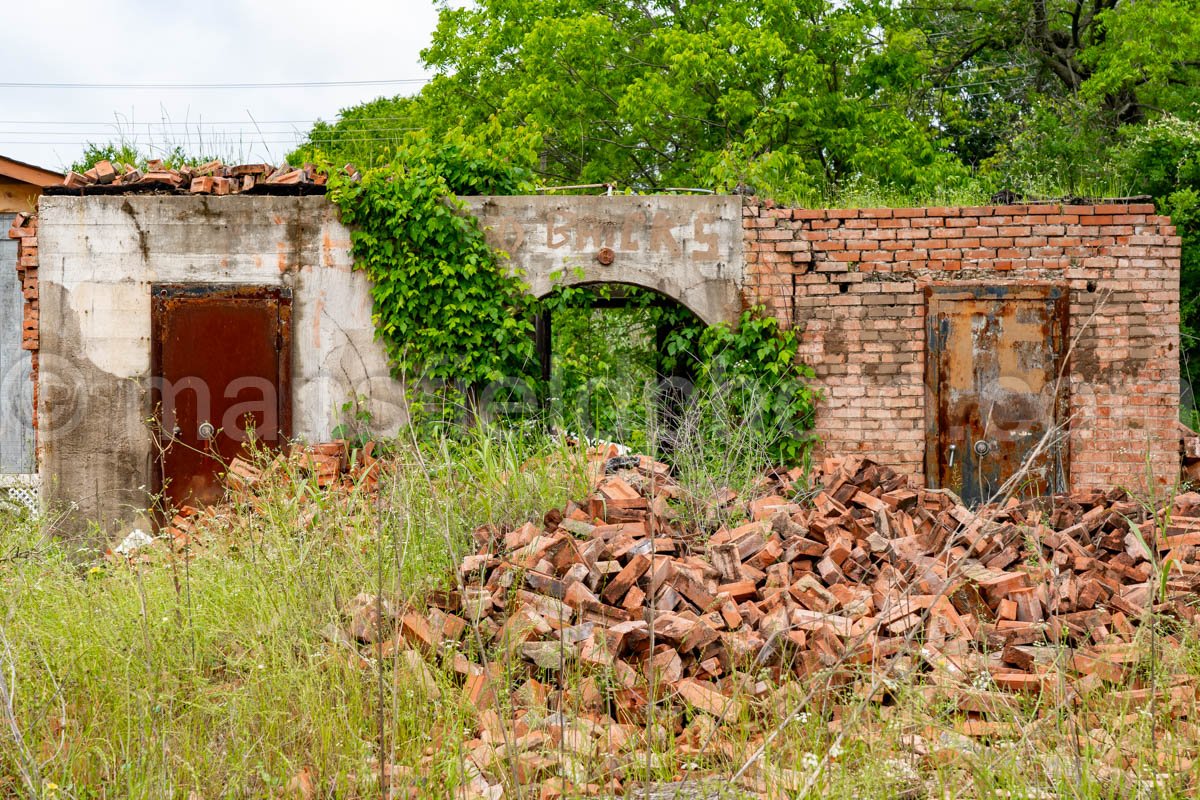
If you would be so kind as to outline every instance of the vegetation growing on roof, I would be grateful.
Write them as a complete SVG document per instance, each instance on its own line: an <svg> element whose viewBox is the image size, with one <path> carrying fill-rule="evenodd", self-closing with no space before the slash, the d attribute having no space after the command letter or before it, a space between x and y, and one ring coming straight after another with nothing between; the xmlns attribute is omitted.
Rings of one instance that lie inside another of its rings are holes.
<svg viewBox="0 0 1200 800"><path fill-rule="evenodd" d="M69 171L83 173L95 166L99 161L108 161L114 164L131 164L141 170L146 170L148 160L160 160L166 168L173 169L204 164L214 159L206 156L192 153L181 145L176 145L167 151L158 155L152 155L130 142L122 140L116 140L106 143L90 143L86 145L83 155L69 167Z"/></svg>

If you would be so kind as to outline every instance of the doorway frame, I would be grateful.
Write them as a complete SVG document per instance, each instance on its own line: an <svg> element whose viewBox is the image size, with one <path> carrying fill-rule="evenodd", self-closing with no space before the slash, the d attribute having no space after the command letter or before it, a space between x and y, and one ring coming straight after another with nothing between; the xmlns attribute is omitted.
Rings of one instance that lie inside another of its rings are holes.
<svg viewBox="0 0 1200 800"><path fill-rule="evenodd" d="M926 487L942 489L939 477L939 395L941 382L935 337L937 332L932 329L932 312L939 302L961 300L1029 300L1055 303L1055 312L1046 335L1059 340L1062 348L1058 356L1053 426L1068 423L1071 392L1071 361L1070 314L1071 286L1064 282L1034 280L1015 284L951 281L934 281L923 284L923 327L925 335L923 380L924 384L925 427L924 476ZM1068 430L1047 456L1053 460L1054 475L1046 488L1051 493L1062 491L1070 485L1071 437Z"/></svg>
<svg viewBox="0 0 1200 800"><path fill-rule="evenodd" d="M213 300L243 299L248 300L275 300L278 304L278 331L276 344L278 379L277 404L278 433L281 448L292 438L292 395L293 293L291 287L278 285L214 283L170 283L151 283L151 350L150 369L151 385L149 395L150 408L148 418L158 419L162 396L157 380L161 376L162 366L164 325L167 319L168 303L180 299ZM152 465L152 487L157 506L162 510L163 494L163 449L156 445ZM161 440L161 434L153 431L152 435Z"/></svg>

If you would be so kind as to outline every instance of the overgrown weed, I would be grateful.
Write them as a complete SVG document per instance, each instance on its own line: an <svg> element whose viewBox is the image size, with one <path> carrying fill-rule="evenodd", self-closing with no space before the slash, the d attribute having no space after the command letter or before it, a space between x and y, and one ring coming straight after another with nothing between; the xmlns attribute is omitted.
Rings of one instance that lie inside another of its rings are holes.
<svg viewBox="0 0 1200 800"><path fill-rule="evenodd" d="M48 541L30 517L6 519L0 527L0 662L14 715L0 734L0 797L380 797L379 778L413 797L451 797L472 778L466 757L485 712L494 712L507 737L520 736L512 717L522 689L481 708L466 701L453 661L476 646L467 638L427 662L432 686L409 663L345 641L343 610L350 599L378 588L395 608L454 583L454 570L478 525L518 526L587 493L587 466L580 450L555 441L481 427L416 448L396 443L377 493L327 491L287 461L271 469L254 491L203 522L188 565L191 592L180 588L165 539L127 559L96 557L81 563L71 543ZM701 775L728 779L770 730L781 729L743 785L767 796L792 796L820 763L813 797L1184 797L1198 744L1195 695L1154 706L1115 692L1148 685L1172 691L1168 676L1200 675L1200 645L1190 627L1170 626L1179 644L1163 644L1161 623L1140 629L1138 647L1159 636L1155 658L1130 669L1124 682L1100 685L1071 699L1004 695L936 670L918 670L920 641L908 669L888 675L871 701L850 715L874 673L848 685L824 669L745 700L751 711L715 726L704 716L662 703L655 712L647 747L576 758L559 750L572 764L577 784L663 785ZM698 493L727 485L754 489L749 463L762 458L762 441L685 443L675 452ZM595 670L569 666L565 690L548 705L569 718L580 711L588 692L613 690ZM964 696L992 701L989 733L971 732ZM1064 669L1072 651L1051 645L1044 658ZM512 664L489 647L502 673ZM733 454L717 459L717 445ZM794 714L796 700L811 698Z"/></svg>

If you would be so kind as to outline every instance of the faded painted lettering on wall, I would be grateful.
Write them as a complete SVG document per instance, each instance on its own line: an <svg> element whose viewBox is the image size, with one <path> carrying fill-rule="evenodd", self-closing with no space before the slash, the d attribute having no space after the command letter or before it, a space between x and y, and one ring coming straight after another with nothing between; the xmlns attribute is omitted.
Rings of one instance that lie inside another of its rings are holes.
<svg viewBox="0 0 1200 800"><path fill-rule="evenodd" d="M523 197L468 198L469 209L478 217L491 245L522 265L536 295L546 294L556 283L571 284L611 281L616 276L679 298L703 318L711 322L736 316L740 302L736 292L729 292L730 282L739 287L743 284L741 206L736 197L583 197L573 196L531 204ZM721 281L724 286L706 285L705 281Z"/></svg>

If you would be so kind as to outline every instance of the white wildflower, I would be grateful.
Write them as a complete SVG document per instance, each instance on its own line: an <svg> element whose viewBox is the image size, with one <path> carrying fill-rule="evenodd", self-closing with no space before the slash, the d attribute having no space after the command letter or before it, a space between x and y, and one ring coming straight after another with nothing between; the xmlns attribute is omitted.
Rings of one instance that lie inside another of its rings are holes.
<svg viewBox="0 0 1200 800"><path fill-rule="evenodd" d="M989 672L981 672L976 675L972 681L972 687L977 690L982 691L988 691L994 688L994 683Z"/></svg>
<svg viewBox="0 0 1200 800"><path fill-rule="evenodd" d="M911 782L915 782L919 780L919 775L915 769L908 761L898 758L890 758L884 760L883 765L885 771L889 777L896 781Z"/></svg>

